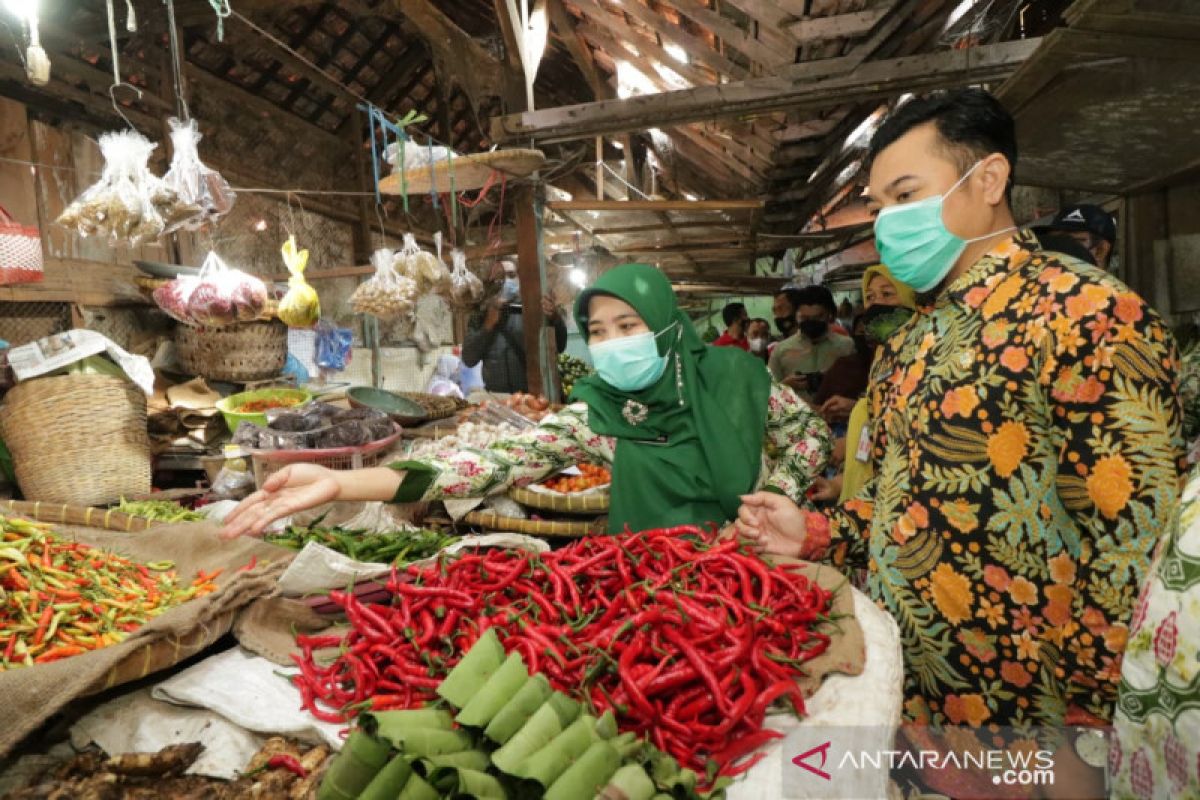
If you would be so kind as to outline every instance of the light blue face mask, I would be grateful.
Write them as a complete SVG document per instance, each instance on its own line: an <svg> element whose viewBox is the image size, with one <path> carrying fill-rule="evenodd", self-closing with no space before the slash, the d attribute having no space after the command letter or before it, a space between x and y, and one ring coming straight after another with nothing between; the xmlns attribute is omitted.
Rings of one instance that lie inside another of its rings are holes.
<svg viewBox="0 0 1200 800"><path fill-rule="evenodd" d="M980 161L971 167L947 192L917 201L889 207L880 211L874 225L876 245L883 263L895 278L919 292L927 292L941 283L970 243L990 238L1013 228L1004 229L971 239L963 239L950 232L943 221L943 206L945 198L955 191L979 167Z"/></svg>
<svg viewBox="0 0 1200 800"><path fill-rule="evenodd" d="M678 323L674 323L656 335L653 331L614 339L588 346L596 372L608 384L618 390L628 392L639 391L652 385L660 379L666 369L668 357L658 354L657 337L670 331Z"/></svg>

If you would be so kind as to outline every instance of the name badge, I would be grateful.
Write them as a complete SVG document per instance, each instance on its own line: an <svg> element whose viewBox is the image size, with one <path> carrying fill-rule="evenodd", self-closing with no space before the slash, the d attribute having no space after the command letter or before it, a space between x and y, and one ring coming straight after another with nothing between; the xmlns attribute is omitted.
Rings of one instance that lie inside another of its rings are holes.
<svg viewBox="0 0 1200 800"><path fill-rule="evenodd" d="M869 462L872 443L870 436L870 430L869 423L864 423L861 432L855 456L857 461L864 463Z"/></svg>

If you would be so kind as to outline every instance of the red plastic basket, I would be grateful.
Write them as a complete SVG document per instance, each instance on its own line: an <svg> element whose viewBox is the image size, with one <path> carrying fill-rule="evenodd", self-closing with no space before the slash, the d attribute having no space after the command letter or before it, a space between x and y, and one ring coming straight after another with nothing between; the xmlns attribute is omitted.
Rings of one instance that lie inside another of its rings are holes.
<svg viewBox="0 0 1200 800"><path fill-rule="evenodd" d="M43 250L39 231L36 227L21 225L0 205L0 285L6 285L41 282L44 276Z"/></svg>
<svg viewBox="0 0 1200 800"><path fill-rule="evenodd" d="M260 487L270 475L291 464L310 463L336 470L350 470L377 466L389 456L392 448L401 436L401 428L395 425L393 435L358 447L298 450L252 451L251 456L256 484Z"/></svg>

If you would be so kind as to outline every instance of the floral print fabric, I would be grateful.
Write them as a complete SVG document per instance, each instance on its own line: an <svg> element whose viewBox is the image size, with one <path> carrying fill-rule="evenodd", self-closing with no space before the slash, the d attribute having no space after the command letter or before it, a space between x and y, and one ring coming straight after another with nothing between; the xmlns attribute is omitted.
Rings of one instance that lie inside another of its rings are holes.
<svg viewBox="0 0 1200 800"><path fill-rule="evenodd" d="M1042 252L1031 235L1023 232L988 254L894 335L873 366L870 391L874 478L833 516L831 538L836 557L869 563L868 592L899 622L906 661L906 716L912 721L962 725L1061 725L1066 717L1110 720L1134 601L1149 566L1151 551L1174 509L1182 447L1179 403L1172 381L1179 363L1171 336L1155 312L1127 287L1096 268Z"/></svg>
<svg viewBox="0 0 1200 800"><path fill-rule="evenodd" d="M1115 738L1110 744L1109 767L1113 798L1200 798L1200 469L1192 473L1175 522L1156 553L1152 574L1135 609L1123 665L1118 704L1114 718Z"/></svg>
<svg viewBox="0 0 1200 800"><path fill-rule="evenodd" d="M440 453L434 458L392 465L408 472L395 499L400 502L425 501L488 496L541 481L548 476L582 461L610 465L615 455L616 438L594 434L588 426L587 404L575 403L546 418L535 428L482 449ZM823 420L788 387L773 383L769 399L759 488L771 487L798 501L827 463L833 446L829 430Z"/></svg>

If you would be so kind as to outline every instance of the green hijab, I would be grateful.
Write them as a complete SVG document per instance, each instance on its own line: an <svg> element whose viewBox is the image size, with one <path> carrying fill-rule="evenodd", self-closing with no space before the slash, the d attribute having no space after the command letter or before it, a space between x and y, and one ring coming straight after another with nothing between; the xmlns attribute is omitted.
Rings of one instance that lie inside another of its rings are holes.
<svg viewBox="0 0 1200 800"><path fill-rule="evenodd" d="M761 361L737 348L715 348L704 345L687 316L680 310L669 280L656 268L643 264L627 264L610 270L578 297L574 314L583 337L587 340L589 301L598 294L611 295L631 305L656 334L659 353L669 358L663 377L642 391L626 392L614 388L595 374L576 383L570 399L585 401L589 408L589 426L595 433L616 437L609 532L634 531L685 524L721 523L736 516L741 496L753 490L760 471L771 380Z"/></svg>

